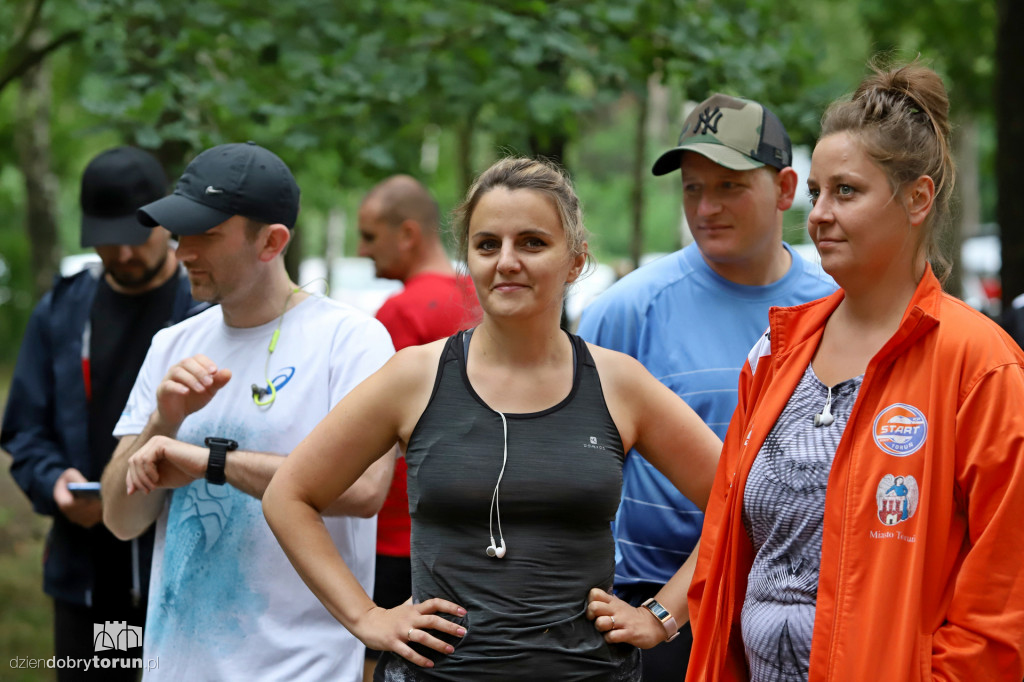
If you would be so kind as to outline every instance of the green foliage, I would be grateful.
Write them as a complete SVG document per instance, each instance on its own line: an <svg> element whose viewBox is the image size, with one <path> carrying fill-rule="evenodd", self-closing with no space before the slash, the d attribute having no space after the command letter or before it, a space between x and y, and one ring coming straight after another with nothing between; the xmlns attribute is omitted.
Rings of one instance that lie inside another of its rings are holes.
<svg viewBox="0 0 1024 682"><path fill-rule="evenodd" d="M17 354L23 330L28 321L34 302L32 296L32 274L29 267L28 241L23 233L15 227L0 226L0 362L13 362ZM0 168L0 215L15 216L23 212L19 189L20 176L12 166Z"/></svg>
<svg viewBox="0 0 1024 682"><path fill-rule="evenodd" d="M892 49L902 59L920 54L948 78L955 114L979 117L982 129L982 173L991 176L996 144L991 121L996 10L991 0L861 0L857 2L778 0L402 0L300 0L256 6L242 0L166 2L162 0L2 0L0 10L0 78L27 56L18 45L34 4L40 4L39 25L50 39L75 36L45 59L52 72L51 164L59 181L60 238L65 252L78 252L78 178L89 159L107 147L129 142L155 151L174 178L195 153L217 143L253 139L280 154L296 173L304 196L300 223L307 255L324 254L327 216L333 208L346 214L345 253L355 252L355 210L366 189L394 172L411 172L433 189L445 213L461 199L468 177L504 153L563 153L582 199L593 252L607 262L629 254L634 131L640 102L653 79L672 93L663 133L647 142L645 166L674 144L686 106L716 91L758 99L772 108L785 123L795 144L813 144L826 103L855 88L873 51ZM40 527L8 480L0 495L0 649L21 655L49 656L49 604L39 589ZM32 305L28 239L24 229L24 188L14 144L18 88L16 80L0 93L0 253L9 270L0 274L0 388L5 364L13 361ZM671 251L679 246L681 216L678 177L653 178L644 171L644 251ZM804 242L804 214L794 209L785 215L785 238ZM996 198L993 182L982 182L983 217L992 220ZM438 163L425 162L424 145L437 148ZM30 537L13 536L14 529L30 529Z"/></svg>
<svg viewBox="0 0 1024 682"><path fill-rule="evenodd" d="M953 112L968 112L991 111L995 69L996 8L994 2L974 0L933 0L927 3L894 2L890 0L859 0L864 24L876 41L876 49L891 53L894 58L909 60L920 54L932 67L945 76L950 92Z"/></svg>
<svg viewBox="0 0 1024 682"><path fill-rule="evenodd" d="M171 3L154 0L42 0L41 26L52 36L81 30L81 38L48 57L54 80L52 163L60 183L60 232L66 250L77 251L77 179L87 159L107 146L130 142L156 151L173 178L196 152L215 143L253 139L277 151L295 171L303 190L303 248L310 255L323 253L327 213L340 207L348 217L347 252L354 251L354 210L368 186L394 172L413 172L435 190L444 209L457 203L469 178L501 153L559 154L577 179L598 253L609 260L628 254L636 109L653 79L673 93L666 132L647 142L645 166L674 141L686 104L718 91L760 99L785 121L795 144L813 144L824 105L856 84L873 49L893 44L931 59L951 80L954 99L982 112L989 107L994 11L989 0L936 0L941 7L904 0L819 1L775 0L505 0L501 2L404 0L297 0L254 7L241 0ZM655 179L643 174L645 250L669 250L679 241L679 197L672 181ZM0 163L16 166L11 125L16 87L0 94ZM0 227L0 247L24 263L25 246L15 218ZM34 0L0 2L0 25L22 27ZM20 188L9 178L0 184L0 208L13 217L21 214ZM421 165L424 143L439 145L439 163ZM18 32L0 34L0 55L9 56ZM787 217L787 230L803 230L796 215ZM4 329L21 328L17 319L8 324L0 307ZM986 193L986 215L994 199Z"/></svg>

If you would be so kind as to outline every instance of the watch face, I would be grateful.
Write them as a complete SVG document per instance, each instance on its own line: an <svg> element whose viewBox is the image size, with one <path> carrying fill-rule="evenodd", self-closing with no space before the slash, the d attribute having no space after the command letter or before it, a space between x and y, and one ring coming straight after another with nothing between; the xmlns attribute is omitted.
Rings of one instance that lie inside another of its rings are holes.
<svg viewBox="0 0 1024 682"><path fill-rule="evenodd" d="M649 609L662 623L671 617L668 611L658 602L652 598L643 604L643 606Z"/></svg>

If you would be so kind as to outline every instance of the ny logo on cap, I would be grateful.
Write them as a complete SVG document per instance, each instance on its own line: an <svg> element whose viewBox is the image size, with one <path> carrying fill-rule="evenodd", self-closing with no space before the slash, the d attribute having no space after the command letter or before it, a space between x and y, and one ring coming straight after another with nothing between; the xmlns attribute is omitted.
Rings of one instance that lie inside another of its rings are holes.
<svg viewBox="0 0 1024 682"><path fill-rule="evenodd" d="M717 106L713 107L707 107L704 111L699 114L697 124L694 131L695 135L705 134L710 131L712 133L717 134L717 126L723 114Z"/></svg>

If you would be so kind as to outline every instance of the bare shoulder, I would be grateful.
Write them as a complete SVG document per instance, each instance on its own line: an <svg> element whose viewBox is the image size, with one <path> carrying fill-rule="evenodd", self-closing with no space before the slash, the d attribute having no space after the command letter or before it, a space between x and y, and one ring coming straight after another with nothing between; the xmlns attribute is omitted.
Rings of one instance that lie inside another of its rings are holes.
<svg viewBox="0 0 1024 682"><path fill-rule="evenodd" d="M636 359L623 353L597 346L588 342L587 346L593 356L596 367L604 385L619 390L625 390L642 385L647 378L653 378L645 367Z"/></svg>
<svg viewBox="0 0 1024 682"><path fill-rule="evenodd" d="M600 380L607 407L623 441L623 446L627 451L633 447L638 437L639 429L649 391L645 391L646 378L659 385L640 362L628 355L588 343ZM656 392L658 387L647 386Z"/></svg>
<svg viewBox="0 0 1024 682"><path fill-rule="evenodd" d="M380 370L382 381L380 388L386 392L386 398L402 411L399 429L403 442L407 439L428 404L434 386L441 354L445 346L446 338L423 345L407 347L397 352Z"/></svg>
<svg viewBox="0 0 1024 682"><path fill-rule="evenodd" d="M409 389L413 389L423 383L432 384L444 344L444 339L419 346L411 346L398 351L382 366L375 376L382 385L392 389L403 386Z"/></svg>
<svg viewBox="0 0 1024 682"><path fill-rule="evenodd" d="M426 344L406 347L396 352L390 361L408 371L418 367L422 370L428 369L432 371L436 368L441 353L447 341L446 337ZM426 367L424 363L429 363L430 367Z"/></svg>

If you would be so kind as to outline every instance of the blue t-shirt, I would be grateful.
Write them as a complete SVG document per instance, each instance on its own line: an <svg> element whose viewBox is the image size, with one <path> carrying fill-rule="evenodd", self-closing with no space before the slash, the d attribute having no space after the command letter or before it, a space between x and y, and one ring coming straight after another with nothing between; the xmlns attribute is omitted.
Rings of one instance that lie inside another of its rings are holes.
<svg viewBox="0 0 1024 682"><path fill-rule="evenodd" d="M590 342L625 353L639 360L653 375L684 399L720 438L724 437L737 401L738 377L747 353L768 326L768 309L773 306L792 306L829 295L837 288L831 278L816 264L804 260L786 244L793 263L784 277L766 286L739 285L720 276L707 265L695 244L689 246L626 275L584 310L577 334ZM623 497L615 524L616 556L616 584L650 583L665 584L686 560L700 536L704 514L634 450L629 453L623 472Z"/></svg>

